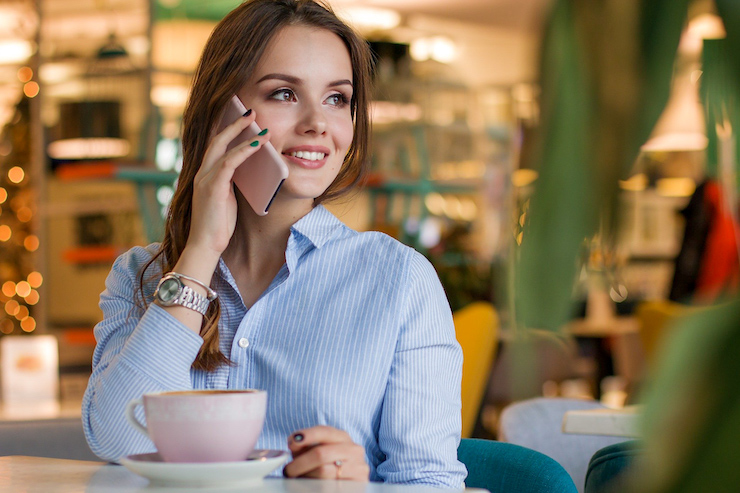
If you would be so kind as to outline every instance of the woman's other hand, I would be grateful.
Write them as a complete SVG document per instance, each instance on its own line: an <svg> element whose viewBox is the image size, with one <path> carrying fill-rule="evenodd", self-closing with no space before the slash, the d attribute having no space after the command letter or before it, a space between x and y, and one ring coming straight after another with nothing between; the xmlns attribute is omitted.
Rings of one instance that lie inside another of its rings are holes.
<svg viewBox="0 0 740 493"><path fill-rule="evenodd" d="M366 461L364 448L354 442L346 432L329 426L316 426L296 432L288 438L288 445L293 455L293 461L285 466L284 473L285 477L304 477L320 479L339 479L359 481L369 481L369 467Z"/></svg>
<svg viewBox="0 0 740 493"><path fill-rule="evenodd" d="M269 134L257 136L242 143L227 151L228 145L256 119L253 111L246 116L239 118L214 137L205 153L202 164L194 179L191 224L187 247L199 249L201 253L212 253L217 259L227 247L234 232L236 223L237 205L232 182L234 172L241 163L260 149L269 138Z"/></svg>

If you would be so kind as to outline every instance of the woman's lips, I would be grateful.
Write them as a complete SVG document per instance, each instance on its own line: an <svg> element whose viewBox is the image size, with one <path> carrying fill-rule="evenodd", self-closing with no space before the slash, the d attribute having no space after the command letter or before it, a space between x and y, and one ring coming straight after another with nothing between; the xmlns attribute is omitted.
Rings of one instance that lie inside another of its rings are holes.
<svg viewBox="0 0 740 493"><path fill-rule="evenodd" d="M291 162L306 169L317 169L321 167L325 164L330 153L328 149L322 146L301 146L288 149L281 153Z"/></svg>

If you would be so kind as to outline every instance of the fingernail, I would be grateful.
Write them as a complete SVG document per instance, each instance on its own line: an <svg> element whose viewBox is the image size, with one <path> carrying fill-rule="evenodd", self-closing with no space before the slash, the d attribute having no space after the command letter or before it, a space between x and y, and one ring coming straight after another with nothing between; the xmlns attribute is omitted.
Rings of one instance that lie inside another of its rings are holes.
<svg viewBox="0 0 740 493"><path fill-rule="evenodd" d="M257 134L260 136L264 136L268 131L268 129L266 128L262 130Z"/></svg>
<svg viewBox="0 0 740 493"><path fill-rule="evenodd" d="M247 117L248 116L252 113L252 109L248 109L243 115L243 117Z"/></svg>
<svg viewBox="0 0 740 493"><path fill-rule="evenodd" d="M256 140L252 142L251 141L250 146L255 147L257 147L259 145L259 141L257 140Z"/></svg>
<svg viewBox="0 0 740 493"><path fill-rule="evenodd" d="M300 433L297 433L293 435L293 440L296 442L302 442L304 439L304 435Z"/></svg>

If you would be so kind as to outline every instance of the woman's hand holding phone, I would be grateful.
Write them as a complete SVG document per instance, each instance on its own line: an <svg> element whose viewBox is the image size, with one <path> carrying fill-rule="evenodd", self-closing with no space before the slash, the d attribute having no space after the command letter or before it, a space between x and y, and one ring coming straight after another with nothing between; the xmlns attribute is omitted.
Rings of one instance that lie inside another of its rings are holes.
<svg viewBox="0 0 740 493"><path fill-rule="evenodd" d="M191 227L186 248L197 248L200 255L206 255L217 263L218 259L229 243L235 229L237 213L237 205L232 180L236 169L249 157L256 153L269 138L269 133L255 136L253 140L243 142L227 150L228 145L255 120L255 114L252 112L246 116L239 118L213 137L205 153L202 164L194 179Z"/></svg>
<svg viewBox="0 0 740 493"><path fill-rule="evenodd" d="M190 231L185 248L173 269L174 271L197 279L207 284L212 277L221 255L228 245L235 229L237 213L237 204L232 182L235 169L248 157L254 154L269 138L269 134L257 136L250 141L241 143L227 150L233 139L254 122L254 113L247 116L238 118L213 137L205 154L200 168L194 178ZM202 327L202 315L196 311L185 307L173 306L165 309L198 335ZM189 283L191 288L204 295L206 290L194 283ZM253 141L258 143L252 146Z"/></svg>

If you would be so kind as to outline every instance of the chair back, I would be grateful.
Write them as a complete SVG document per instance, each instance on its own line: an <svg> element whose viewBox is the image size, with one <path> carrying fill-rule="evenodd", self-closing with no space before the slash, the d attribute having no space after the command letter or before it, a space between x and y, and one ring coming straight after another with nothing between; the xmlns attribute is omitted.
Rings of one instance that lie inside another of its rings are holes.
<svg viewBox="0 0 740 493"><path fill-rule="evenodd" d="M458 459L468 468L468 475L465 481L466 488L483 488L493 493L576 493L577 490L571 478L561 465L549 457L536 451L509 443L478 439L462 439L458 449Z"/></svg>
<svg viewBox="0 0 740 493"><path fill-rule="evenodd" d="M540 452L557 461L568 472L579 492L583 491L589 461L596 451L606 446L625 441L626 438L594 435L566 434L561 430L565 411L599 409L607 407L597 401L565 398L534 398L511 404L502 411L499 422L498 436L500 440L520 445Z"/></svg>
<svg viewBox="0 0 740 493"><path fill-rule="evenodd" d="M659 348L664 344L671 326L674 321L691 309L674 301L664 300L643 301L635 308L635 313L640 325L640 340L643 347L648 368L652 365Z"/></svg>
<svg viewBox="0 0 740 493"><path fill-rule="evenodd" d="M605 447L597 451L590 460L585 481L585 493L598 493L624 491L627 484L629 469L638 456L643 453L642 441L635 440L622 442Z"/></svg>
<svg viewBox="0 0 740 493"><path fill-rule="evenodd" d="M499 323L497 313L492 304L485 302L475 302L455 312L453 318L457 339L463 350L463 362L461 391L462 411L462 436L467 438L471 436L477 420L481 405L487 386L497 347L498 331Z"/></svg>
<svg viewBox="0 0 740 493"><path fill-rule="evenodd" d="M577 344L572 337L566 337L548 330L528 329L516 331L512 336L501 341L496 355L492 373L485 396L486 402L492 404L500 409L511 402L541 396L544 383L550 381L560 383L569 379L590 378L595 368L583 364ZM527 365L528 374L526 378L521 378L521 367L523 363Z"/></svg>

